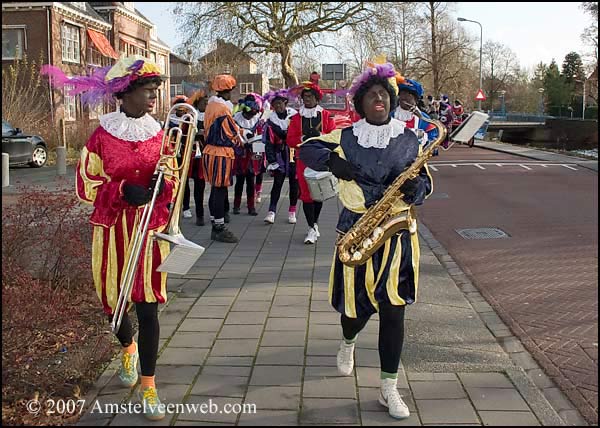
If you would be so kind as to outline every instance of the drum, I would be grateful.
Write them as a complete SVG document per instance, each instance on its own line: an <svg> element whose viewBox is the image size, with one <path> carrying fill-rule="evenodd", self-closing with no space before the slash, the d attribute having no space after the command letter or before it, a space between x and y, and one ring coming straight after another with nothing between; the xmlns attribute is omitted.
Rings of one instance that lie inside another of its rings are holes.
<svg viewBox="0 0 600 428"><path fill-rule="evenodd" d="M265 151L265 145L262 141L262 135L256 135L248 140L248 141L252 146L253 155L253 159L261 160L264 155Z"/></svg>
<svg viewBox="0 0 600 428"><path fill-rule="evenodd" d="M304 171L304 176L308 186L311 197L314 201L322 202L334 197L338 194L338 180L330 171L316 171L307 167Z"/></svg>

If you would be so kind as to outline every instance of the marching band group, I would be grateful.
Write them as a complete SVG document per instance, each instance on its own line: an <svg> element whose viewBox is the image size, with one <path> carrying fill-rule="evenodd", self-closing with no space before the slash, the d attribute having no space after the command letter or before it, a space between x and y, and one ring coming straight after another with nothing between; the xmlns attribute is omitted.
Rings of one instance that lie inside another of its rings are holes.
<svg viewBox="0 0 600 428"><path fill-rule="evenodd" d="M256 204L261 202L262 178L265 173L274 177L265 224L274 224L281 192L285 179L289 181L288 223L296 223L297 203L300 198L308 227L304 243L313 245L320 236L318 224L323 202L312 198L304 172L308 168L317 171L329 171L340 180L339 196L343 206L337 226L337 233L346 233L369 208L379 200L393 181L420 156L424 142L437 136L437 128L413 115L409 107L417 104L423 94L421 84L397 74L391 64L369 64L364 72L356 78L348 92L361 119L347 128L338 130L329 112L320 105L323 94L315 78L294 88L271 91L263 95L249 93L234 106L230 98L237 81L230 75L217 75L211 83L212 97L202 91L175 101L170 126L175 126L183 111L178 111L177 104L185 101L197 110L197 148L190 159L179 157L178 162L191 162L189 176L176 182L168 176L158 184L155 172L164 131L150 115L156 103L156 90L163 80L158 67L145 58L127 57L93 75L68 79L58 70L47 66L43 72L52 76L53 86L71 85L71 94L80 94L90 106L116 97L119 104L118 111L100 117L100 124L82 151L76 174L76 191L81 200L94 205L91 221L93 227L92 270L97 293L108 316L113 317L132 234L139 225L140 209L156 196L156 203L148 230L162 232L167 226L169 208L177 192L183 191L183 216L191 219L189 178L193 179L196 225L204 225L204 193L206 182L211 186L208 204L213 240L234 244L238 239L225 225L230 221L228 188L235 182L232 214L240 214L245 184L248 215L257 216ZM381 390L379 401L394 418L407 418L410 412L397 390L396 381L404 334L404 308L416 300L419 264L418 238L414 230L403 230L390 237L364 265L353 267L343 265L335 253L330 276L330 303L340 314L342 338L337 357L338 371L350 376L354 367L354 347L358 334L375 312L380 314L379 351L381 362ZM139 338L136 344L132 327L126 314L117 335L123 349L119 377L124 386L133 387L138 383L138 358L141 366L140 398L149 419L157 420L165 417L154 379L158 347L159 329L157 305L166 301L166 273L156 269L169 253L169 243L148 238L144 244L130 299L135 305L139 322ZM424 166L417 176L405 182L394 212L407 212L415 204L419 204L432 192L432 179ZM301 101L298 111L287 105L293 98Z"/></svg>

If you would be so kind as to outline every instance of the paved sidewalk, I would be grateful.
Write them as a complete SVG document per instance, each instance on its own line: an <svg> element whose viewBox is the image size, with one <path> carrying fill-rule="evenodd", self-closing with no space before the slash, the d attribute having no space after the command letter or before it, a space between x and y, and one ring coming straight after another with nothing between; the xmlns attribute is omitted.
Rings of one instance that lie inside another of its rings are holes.
<svg viewBox="0 0 600 428"><path fill-rule="evenodd" d="M336 200L326 202L319 225L322 235L316 246L302 244L307 227L300 211L297 226L286 224L287 198L282 196L277 221L273 226L263 224L269 198L264 196L257 218L246 215L232 216L231 228L241 239L237 245L210 242L210 226L196 227L191 220L182 220L184 236L208 248L186 277L168 279L169 301L160 314L161 336L157 375L159 394L164 403L217 404L216 412L184 410L167 416L159 425L205 425L209 424L268 425L352 424L357 425L584 425L583 420L556 387L551 401L540 391L554 386L428 230L421 224L421 271L418 303L407 308L405 340L398 385L411 410L411 418L396 422L377 401L379 382L379 360L377 348L378 319L375 315L357 339L356 370L351 377L338 376L335 364L341 334L339 315L328 304L327 286L339 206ZM121 387L115 375L118 361L113 361L86 397L87 411L80 421L80 425L149 425L142 415L122 412L99 413L99 404L139 403L135 393ZM226 404L256 404L256 413L227 414ZM264 195L268 195L271 182L266 182Z"/></svg>

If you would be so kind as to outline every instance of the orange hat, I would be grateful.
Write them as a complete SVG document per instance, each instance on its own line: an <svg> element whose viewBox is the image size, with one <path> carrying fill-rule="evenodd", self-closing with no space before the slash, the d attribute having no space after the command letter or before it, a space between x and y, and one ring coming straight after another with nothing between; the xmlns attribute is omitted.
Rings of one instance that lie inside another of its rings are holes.
<svg viewBox="0 0 600 428"><path fill-rule="evenodd" d="M236 85L236 81L234 77L230 75L225 74L221 75L217 75L214 79L212 83L212 89L217 92L229 91L233 89Z"/></svg>

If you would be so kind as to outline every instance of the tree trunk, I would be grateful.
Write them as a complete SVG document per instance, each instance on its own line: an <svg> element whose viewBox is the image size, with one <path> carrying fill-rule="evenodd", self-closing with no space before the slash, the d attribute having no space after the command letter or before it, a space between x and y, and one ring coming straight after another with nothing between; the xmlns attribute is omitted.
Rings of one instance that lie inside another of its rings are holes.
<svg viewBox="0 0 600 428"><path fill-rule="evenodd" d="M285 87L289 88L298 84L298 78L296 74L294 69L291 64L292 60L292 54L290 46L281 46L279 50L281 57L281 68L282 74L284 81Z"/></svg>
<svg viewBox="0 0 600 428"><path fill-rule="evenodd" d="M436 27L436 22L435 9L434 2L429 2L431 14L431 33L432 53L431 62L432 70L433 86L433 90L434 94L440 94L441 90L439 86L439 72L438 67L437 48L436 44L437 40Z"/></svg>

